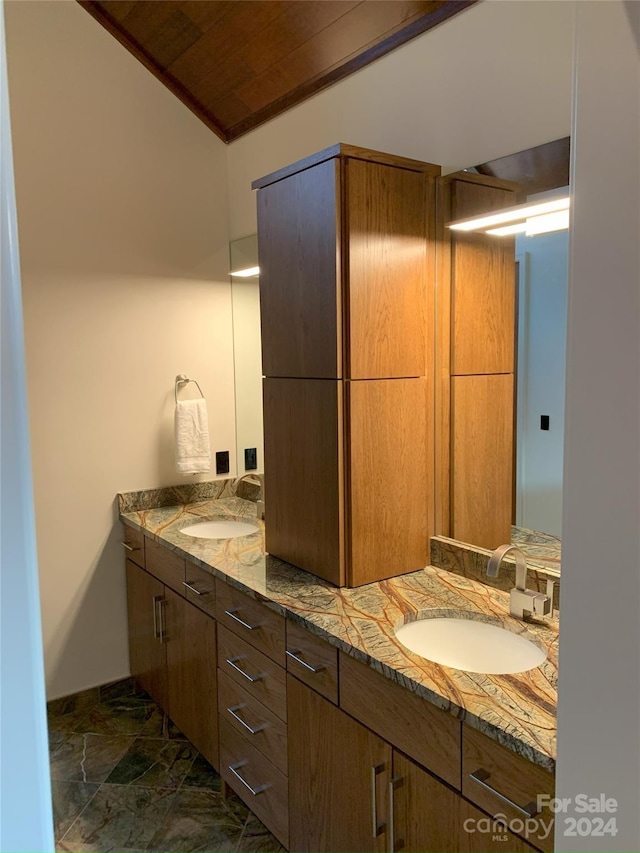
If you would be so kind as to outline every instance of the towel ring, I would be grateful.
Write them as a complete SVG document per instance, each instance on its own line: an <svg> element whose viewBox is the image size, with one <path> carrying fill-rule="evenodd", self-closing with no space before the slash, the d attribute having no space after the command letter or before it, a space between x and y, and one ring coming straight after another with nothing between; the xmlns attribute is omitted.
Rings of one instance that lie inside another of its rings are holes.
<svg viewBox="0 0 640 853"><path fill-rule="evenodd" d="M204 400L204 395L197 381L193 379L189 379L185 374L181 374L176 376L175 382L174 395L176 404L177 406L177 393L179 388L191 382L192 382L196 385L201 396Z"/></svg>

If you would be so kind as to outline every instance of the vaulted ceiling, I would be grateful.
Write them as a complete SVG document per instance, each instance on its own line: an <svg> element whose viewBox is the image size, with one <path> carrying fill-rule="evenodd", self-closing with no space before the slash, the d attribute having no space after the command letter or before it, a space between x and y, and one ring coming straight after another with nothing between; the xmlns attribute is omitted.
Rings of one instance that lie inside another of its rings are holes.
<svg viewBox="0 0 640 853"><path fill-rule="evenodd" d="M473 4L476 0L265 0L78 0L82 6L178 97L226 143L233 140Z"/></svg>

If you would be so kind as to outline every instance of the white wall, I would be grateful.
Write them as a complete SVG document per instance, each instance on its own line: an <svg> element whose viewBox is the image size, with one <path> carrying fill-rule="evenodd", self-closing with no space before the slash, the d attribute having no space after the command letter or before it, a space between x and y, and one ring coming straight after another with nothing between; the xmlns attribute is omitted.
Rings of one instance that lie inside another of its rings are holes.
<svg viewBox="0 0 640 853"><path fill-rule="evenodd" d="M561 537L566 343L568 266L568 231L530 236L520 235L516 236L516 255L520 263L518 354L517 512L517 524L529 528ZM549 416L549 431L540 430L540 417L544 414Z"/></svg>
<svg viewBox="0 0 640 853"><path fill-rule="evenodd" d="M117 491L154 487L189 480L174 472L172 444L173 384L177 372L197 378L209 402L212 449L235 451L231 302L228 268L226 147L110 35L73 0L7 2L7 46L23 281L26 351L47 688L50 699L128 674L125 591L119 524L115 524L114 499Z"/></svg>
<svg viewBox="0 0 640 853"><path fill-rule="evenodd" d="M0 542L1 594L0 641L1 660L0 769L0 849L7 851L50 851L54 849L51 791L44 694L44 677L38 582L38 575L27 405L20 275L5 54L4 10L0 2L0 41L1 223L1 397Z"/></svg>
<svg viewBox="0 0 640 853"><path fill-rule="evenodd" d="M232 237L240 237L256 231L255 197L250 188L252 180L334 143L344 142L438 163L446 173L569 135L570 130L574 2L538 2L534 0L487 0L468 9L346 79L231 144L228 149L230 200L230 229Z"/></svg>
<svg viewBox="0 0 640 853"><path fill-rule="evenodd" d="M574 806L556 823L556 849L564 851L640 851L640 462L640 139L640 3L612 1L577 4L577 52L573 171L574 200L570 246L565 462L564 471L562 594L562 629L560 633L557 797L604 794L618 801L618 813L601 816L617 818L617 836L564 836L564 816L595 818L596 814L578 814Z"/></svg>

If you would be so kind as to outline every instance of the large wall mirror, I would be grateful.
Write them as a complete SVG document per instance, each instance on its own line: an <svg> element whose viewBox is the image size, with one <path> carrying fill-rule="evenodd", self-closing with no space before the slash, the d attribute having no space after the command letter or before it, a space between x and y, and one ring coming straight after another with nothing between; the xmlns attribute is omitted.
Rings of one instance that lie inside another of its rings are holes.
<svg viewBox="0 0 640 853"><path fill-rule="evenodd" d="M516 279L516 334L512 527L512 540L526 546L531 556L559 569L561 526L568 262L568 230L535 235L517 234L515 241ZM257 448L257 471L263 472L263 445L259 287L257 236L252 235L230 243L236 393L237 465L238 475L247 471L245 449ZM520 202L568 190L569 158L569 139L564 139L482 165L472 167L468 170L518 183ZM440 529L435 532L446 535L448 531Z"/></svg>

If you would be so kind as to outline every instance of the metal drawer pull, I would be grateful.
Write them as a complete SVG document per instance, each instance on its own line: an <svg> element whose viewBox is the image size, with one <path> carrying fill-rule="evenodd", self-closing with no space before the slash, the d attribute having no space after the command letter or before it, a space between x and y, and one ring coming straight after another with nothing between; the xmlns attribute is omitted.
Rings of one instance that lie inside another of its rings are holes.
<svg viewBox="0 0 640 853"><path fill-rule="evenodd" d="M159 627L159 639L161 644L165 642L167 638L166 636L164 620L164 613L163 608L166 603L166 599L162 596L157 596L158 601Z"/></svg>
<svg viewBox="0 0 640 853"><path fill-rule="evenodd" d="M486 781L490 776L490 772L481 767L476 771L469 774L470 778L486 790L513 808L526 817L533 817L540 813L536 803L532 801L523 807L519 805L489 785Z"/></svg>
<svg viewBox="0 0 640 853"><path fill-rule="evenodd" d="M295 649L291 650L286 650L286 655L293 659L309 671L313 673L317 673L321 671L326 669L326 665L318 665L314 666L306 662L298 656L302 650L299 649Z"/></svg>
<svg viewBox="0 0 640 853"><path fill-rule="evenodd" d="M256 727L252 727L241 718L236 712L247 706L243 703L233 706L227 708L228 713L248 731L253 735L254 735L262 731L268 727L268 723L266 722L261 724Z"/></svg>
<svg viewBox="0 0 640 853"><path fill-rule="evenodd" d="M126 542L125 541L121 541L121 545L127 550L131 552L141 550L140 547L133 547Z"/></svg>
<svg viewBox="0 0 640 853"><path fill-rule="evenodd" d="M385 764L383 763L371 767L371 787L372 809L372 832L373 838L379 837L384 831L386 827L386 823L379 823L377 813L377 776L385 771Z"/></svg>
<svg viewBox="0 0 640 853"><path fill-rule="evenodd" d="M394 799L395 789L403 784L405 777L394 777L389 783L389 795L388 799L389 817L389 853L395 853L396 850L401 850L404 846L404 839L399 839L396 843L395 836L395 825L394 814L395 804Z"/></svg>
<svg viewBox="0 0 640 853"><path fill-rule="evenodd" d="M194 593L199 596L204 595L208 595L210 591L203 591L205 592L200 591L193 586L189 583L187 582L183 582L183 586L185 587Z"/></svg>
<svg viewBox="0 0 640 853"><path fill-rule="evenodd" d="M271 787L272 787L271 783L266 783L255 788L254 788L245 780L241 774L237 772L239 768L243 767L248 763L245 759L228 766L228 768L239 781L250 791L252 795L256 796Z"/></svg>
<svg viewBox="0 0 640 853"><path fill-rule="evenodd" d="M233 658L226 659L227 664L228 664L250 682L254 683L262 679L266 676L266 673L261 673L255 676L250 675L242 669L236 664L237 661L245 659L245 656L237 656Z"/></svg>
<svg viewBox="0 0 640 853"><path fill-rule="evenodd" d="M237 613L237 609L233 610L225 610L224 613L248 630L254 630L262 626L260 624L256 624L252 625L246 622L239 617L235 615Z"/></svg>

